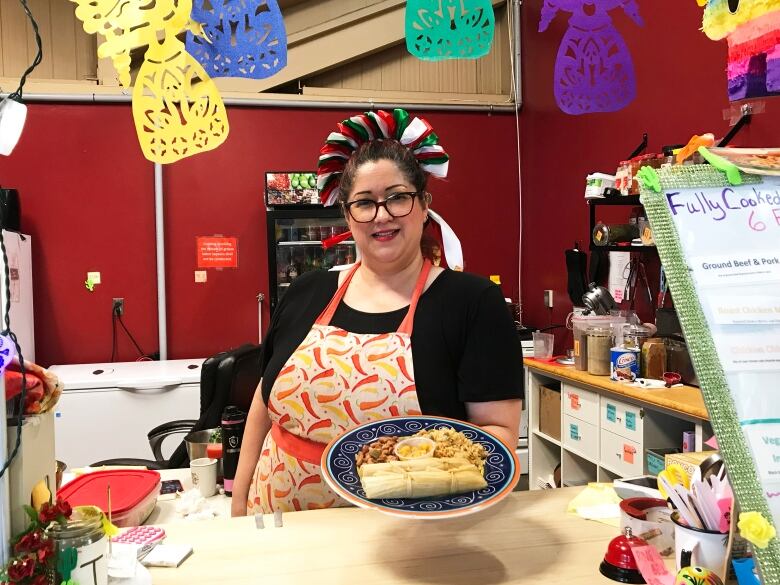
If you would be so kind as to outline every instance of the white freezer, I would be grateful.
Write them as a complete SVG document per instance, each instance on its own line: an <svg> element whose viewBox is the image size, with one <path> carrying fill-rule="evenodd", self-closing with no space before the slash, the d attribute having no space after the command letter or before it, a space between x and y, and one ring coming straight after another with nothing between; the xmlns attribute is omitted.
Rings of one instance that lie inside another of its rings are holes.
<svg viewBox="0 0 780 585"><path fill-rule="evenodd" d="M71 468L85 466L104 459L123 457L153 459L146 434L157 425L174 420L199 418L200 406L200 376L203 359L127 362L92 364L56 365L49 368L62 380L64 391L56 407L55 422L55 456ZM164 453L167 457L178 442L166 442Z"/></svg>

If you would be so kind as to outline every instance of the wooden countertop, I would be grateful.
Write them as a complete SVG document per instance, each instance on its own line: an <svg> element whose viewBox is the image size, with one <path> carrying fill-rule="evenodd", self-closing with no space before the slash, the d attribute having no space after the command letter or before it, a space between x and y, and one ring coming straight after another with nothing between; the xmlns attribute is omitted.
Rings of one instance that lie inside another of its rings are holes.
<svg viewBox="0 0 780 585"><path fill-rule="evenodd" d="M451 585L495 584L604 585L615 583L600 575L598 568L610 540L619 533L616 528L583 519L565 512L567 504L582 488L562 489L512 493L502 502L483 512L459 519L418 521L396 518L373 511L351 508L284 513L282 528L274 528L273 516L265 515L265 529L256 530L254 518L217 519L210 521L165 524L166 544L192 544L195 553L177 569L151 568L154 585L212 583L233 584L264 584L341 585L349 583L380 585L417 583Z"/></svg>
<svg viewBox="0 0 780 585"><path fill-rule="evenodd" d="M576 370L573 366L566 366L551 362L529 358L525 358L524 363L526 367L564 381L571 381L598 391L604 391L623 396L668 410L703 420L709 419L707 410L700 389L692 386L653 389L637 388L613 381L608 376L594 376L585 371Z"/></svg>

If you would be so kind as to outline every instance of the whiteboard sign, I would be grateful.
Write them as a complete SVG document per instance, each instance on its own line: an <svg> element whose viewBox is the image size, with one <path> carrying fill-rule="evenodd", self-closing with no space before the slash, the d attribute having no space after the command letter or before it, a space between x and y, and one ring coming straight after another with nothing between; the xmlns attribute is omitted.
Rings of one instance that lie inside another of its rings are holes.
<svg viewBox="0 0 780 585"><path fill-rule="evenodd" d="M780 526L780 177L767 177L760 184L664 190L663 195L682 247L683 256L695 288L735 405L740 425L756 466L761 484L776 526Z"/></svg>

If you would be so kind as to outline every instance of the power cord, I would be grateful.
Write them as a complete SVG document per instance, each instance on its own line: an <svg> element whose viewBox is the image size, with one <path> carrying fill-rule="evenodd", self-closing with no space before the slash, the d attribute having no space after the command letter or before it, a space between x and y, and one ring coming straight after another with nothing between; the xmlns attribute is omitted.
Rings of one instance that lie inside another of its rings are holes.
<svg viewBox="0 0 780 585"><path fill-rule="evenodd" d="M115 304L112 310L112 345L111 360L112 364L115 361L117 348L117 342L116 319L117 308Z"/></svg>
<svg viewBox="0 0 780 585"><path fill-rule="evenodd" d="M11 329L10 318L10 275L6 250L1 227L0 229L0 249L2 253L5 287L5 303L4 326L1 334L11 339L15 347L22 375L22 385L16 419L17 423L15 445L8 458L0 470L1 479L17 455L21 445L21 437L23 418L27 395L26 376L23 354L17 338ZM8 99L22 103L23 88L27 78L42 61L42 43L37 22L33 16L26 0L19 0L32 26L36 40L37 52L33 61L21 76L19 85L13 93L9 94ZM5 401L5 395L1 398Z"/></svg>
<svg viewBox="0 0 780 585"><path fill-rule="evenodd" d="M23 89L27 78L42 61L42 43L37 22L33 16L28 5L27 0L19 0L30 22L34 32L37 48L37 53L32 63L21 76L18 88L8 96L8 98L22 103Z"/></svg>
<svg viewBox="0 0 780 585"><path fill-rule="evenodd" d="M116 358L117 348L117 321L133 344L140 355L140 358L144 359L149 357L142 349L125 324L119 311L119 304L115 303L112 308L112 349L111 362L114 362Z"/></svg>
<svg viewBox="0 0 780 585"><path fill-rule="evenodd" d="M11 287L8 260L2 229L0 229L0 252L2 253L5 288L5 296L4 327L1 334L10 338L14 344L20 366L22 377L22 384L16 421L16 434L15 445L10 455L0 470L0 477L1 479L17 455L21 445L21 437L23 418L27 394L26 375L22 350L19 344L16 336L11 329L10 318L11 297L10 292ZM1 398L5 401L5 395Z"/></svg>

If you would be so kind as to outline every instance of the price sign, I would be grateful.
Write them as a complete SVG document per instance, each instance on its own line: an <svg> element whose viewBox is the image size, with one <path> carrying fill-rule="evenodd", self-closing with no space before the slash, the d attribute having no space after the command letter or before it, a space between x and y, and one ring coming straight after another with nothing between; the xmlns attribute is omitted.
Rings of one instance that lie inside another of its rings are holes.
<svg viewBox="0 0 780 585"><path fill-rule="evenodd" d="M653 229L654 239L665 271L715 433L730 440L719 443L727 467L743 470L730 479L742 512L756 512L773 523L780 533L780 434L780 404L775 395L780 383L780 176L744 175L731 177L709 165L661 168L657 173L661 191L644 188L641 199ZM766 549L754 548L765 582L780 582L780 544L773 538Z"/></svg>

